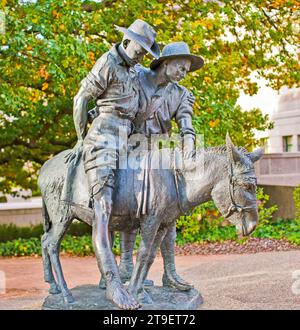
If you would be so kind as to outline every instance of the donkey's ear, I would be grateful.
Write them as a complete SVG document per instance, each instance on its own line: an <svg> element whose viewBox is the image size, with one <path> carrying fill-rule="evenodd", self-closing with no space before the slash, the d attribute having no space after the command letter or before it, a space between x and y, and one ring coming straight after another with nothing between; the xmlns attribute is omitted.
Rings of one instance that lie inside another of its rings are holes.
<svg viewBox="0 0 300 330"><path fill-rule="evenodd" d="M264 154L264 150L265 149L262 148L258 149L250 153L248 153L248 155L252 161L253 163L260 159L263 155Z"/></svg>
<svg viewBox="0 0 300 330"><path fill-rule="evenodd" d="M228 132L227 131L226 138L226 145L228 158L230 162L235 163L239 161L241 161L241 156L240 154L235 147L232 142Z"/></svg>

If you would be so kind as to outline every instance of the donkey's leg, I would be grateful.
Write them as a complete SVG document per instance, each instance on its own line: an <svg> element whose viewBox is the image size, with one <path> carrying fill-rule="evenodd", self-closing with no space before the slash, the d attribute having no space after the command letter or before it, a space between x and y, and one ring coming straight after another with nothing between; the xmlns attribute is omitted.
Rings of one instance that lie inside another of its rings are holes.
<svg viewBox="0 0 300 330"><path fill-rule="evenodd" d="M41 239L42 253L43 262L44 274L44 281L50 284L49 294L56 294L61 293L61 291L58 286L53 275L51 263L49 255L47 246L48 244L48 233L44 233Z"/></svg>
<svg viewBox="0 0 300 330"><path fill-rule="evenodd" d="M138 294L143 290L143 284L144 278L145 277L141 276L145 266L148 262L150 257L152 248L155 238L160 222L158 217L153 216L149 216L141 220L141 241L140 246L138 252L136 264L134 268L128 289L136 298Z"/></svg>
<svg viewBox="0 0 300 330"><path fill-rule="evenodd" d="M134 266L133 261L133 251L137 233L137 230L134 230L130 232L120 232L120 246L121 254L119 268L120 276L123 283L124 283L129 280L130 280Z"/></svg>
<svg viewBox="0 0 300 330"><path fill-rule="evenodd" d="M143 281L144 285L144 287L139 289L138 298L141 303L145 303L149 304L153 303L153 302L149 294L144 290L145 284L145 280L148 274L150 268L154 261L159 247L166 234L167 230L166 226L163 228L159 228L156 234L151 250L148 260L143 266L140 275Z"/></svg>
<svg viewBox="0 0 300 330"><path fill-rule="evenodd" d="M183 291L187 291L193 288L193 286L184 280L177 274L175 266L175 258L174 253L175 249L176 231L176 223L174 222L169 228L163 241L162 240L161 249L164 265L164 272L162 280L164 286L173 287L179 290Z"/></svg>
<svg viewBox="0 0 300 330"><path fill-rule="evenodd" d="M61 290L65 303L71 303L75 301L70 291L67 286L63 273L59 257L59 250L61 241L71 221L70 219L68 223L57 223L53 226L51 231L49 233L49 242L48 249L52 265L54 269L57 278L58 284Z"/></svg>
<svg viewBox="0 0 300 330"><path fill-rule="evenodd" d="M101 272L101 276L99 284L99 288L102 289L106 289L106 281L105 277L104 277ZM114 240L114 236L115 236L113 231L110 231L109 233L109 237L111 248L112 250L113 248Z"/></svg>
<svg viewBox="0 0 300 330"><path fill-rule="evenodd" d="M42 209L43 225L45 233L44 233L41 238L42 256L43 260L44 276L44 281L50 284L50 288L49 293L52 294L57 294L61 292L57 284L53 275L51 263L47 247L48 241L48 232L51 228L52 220L49 215L44 198L42 200Z"/></svg>
<svg viewBox="0 0 300 330"><path fill-rule="evenodd" d="M141 273L141 275L145 279L148 274L149 270L153 263L157 254L157 251L162 242L165 238L168 228L166 227L160 227L158 230L154 240L150 255L150 256Z"/></svg>
<svg viewBox="0 0 300 330"><path fill-rule="evenodd" d="M133 261L133 254L134 246L138 230L134 230L130 232L120 232L120 245L121 255L119 267L120 276L123 283L125 283L130 280L133 270L134 266ZM144 282L144 286L153 286L154 284L153 280L145 279Z"/></svg>

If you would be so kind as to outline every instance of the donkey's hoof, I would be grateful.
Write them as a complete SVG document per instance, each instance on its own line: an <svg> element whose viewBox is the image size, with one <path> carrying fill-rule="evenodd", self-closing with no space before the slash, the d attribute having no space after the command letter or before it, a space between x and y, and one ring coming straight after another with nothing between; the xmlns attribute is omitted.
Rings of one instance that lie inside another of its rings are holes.
<svg viewBox="0 0 300 330"><path fill-rule="evenodd" d="M106 289L106 279L105 281L104 277L101 277L99 284L99 288L102 289Z"/></svg>
<svg viewBox="0 0 300 330"><path fill-rule="evenodd" d="M143 291L139 292L137 297L138 301L142 304L153 304L153 300L152 299L146 290L141 290Z"/></svg>
<svg viewBox="0 0 300 330"><path fill-rule="evenodd" d="M61 292L61 291L57 284L56 283L52 283L50 286L49 293L52 294L60 294Z"/></svg>
<svg viewBox="0 0 300 330"><path fill-rule="evenodd" d="M56 288L50 288L49 291L50 294L55 294L53 295L57 294L60 294L61 292L61 291L58 287Z"/></svg>
<svg viewBox="0 0 300 330"><path fill-rule="evenodd" d="M63 296L63 297L65 304L70 304L75 302L75 300L72 294L71 293L67 293L69 294Z"/></svg>

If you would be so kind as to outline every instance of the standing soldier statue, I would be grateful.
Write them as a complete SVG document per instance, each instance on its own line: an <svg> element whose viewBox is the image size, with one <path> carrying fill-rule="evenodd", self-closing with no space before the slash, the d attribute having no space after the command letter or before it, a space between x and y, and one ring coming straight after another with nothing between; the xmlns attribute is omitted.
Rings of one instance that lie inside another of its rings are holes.
<svg viewBox="0 0 300 330"><path fill-rule="evenodd" d="M85 171L88 179L91 201L95 214L93 226L93 243L98 265L103 277L106 281L106 296L115 303L118 307L128 309L135 309L140 306L123 286L119 275L117 265L111 247L108 229L108 225L112 208L112 202L115 180L115 171L120 152L126 152L126 140L118 139L119 135L128 137L131 133L132 123L138 110L139 95L137 78L133 67L142 60L146 53L150 53L153 57L158 58L160 54L159 47L155 41L156 33L150 25L143 21L138 19L129 28L115 27L124 34L122 42L114 46L97 61L92 69L82 81L79 91L74 98L74 120L78 141L72 152L68 154L66 160L69 164L69 172L77 166L79 158L82 156ZM87 133L87 126L88 112L87 105L90 100L95 100L99 114L93 121Z"/></svg>
<svg viewBox="0 0 300 330"><path fill-rule="evenodd" d="M159 135L161 139L163 134L171 135L172 121L174 119L179 129L183 144L183 149L185 158L190 158L193 154L195 150L195 131L192 124L193 106L195 100L193 94L184 87L179 85L179 81L185 78L186 74L200 69L204 63L203 59L197 55L191 54L187 44L181 41L171 43L165 46L162 51L162 56L158 59L153 60L148 70L140 65L135 66L139 83L140 99L140 107L134 122L134 133L138 133L143 135L150 139ZM176 235L176 227L175 222L166 233L161 245L161 250L164 262L164 272L162 281L164 286L170 286L182 291L190 290L193 286L185 281L177 274L175 266L174 250ZM130 279L132 274L133 266L132 254L137 231L132 231L131 233L125 232L121 233L121 257L119 269L121 277L124 282ZM152 285L148 279L145 284ZM146 191L143 198L147 199Z"/></svg>

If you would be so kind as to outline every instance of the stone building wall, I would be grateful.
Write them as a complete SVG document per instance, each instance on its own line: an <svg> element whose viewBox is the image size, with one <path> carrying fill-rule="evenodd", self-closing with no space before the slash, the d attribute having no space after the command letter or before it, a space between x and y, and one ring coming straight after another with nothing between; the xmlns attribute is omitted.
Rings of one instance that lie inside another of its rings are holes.
<svg viewBox="0 0 300 330"><path fill-rule="evenodd" d="M18 226L27 226L39 224L42 222L42 204L41 199L36 199L32 201L14 202L4 203L0 203L0 224L14 224Z"/></svg>

